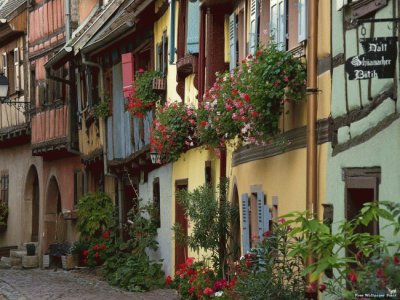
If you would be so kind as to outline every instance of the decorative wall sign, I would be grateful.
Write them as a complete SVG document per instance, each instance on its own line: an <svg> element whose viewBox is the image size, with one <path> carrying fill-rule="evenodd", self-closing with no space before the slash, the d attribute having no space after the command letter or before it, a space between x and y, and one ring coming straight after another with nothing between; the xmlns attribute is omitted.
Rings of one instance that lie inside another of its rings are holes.
<svg viewBox="0 0 400 300"><path fill-rule="evenodd" d="M377 78L394 78L397 54L397 37L379 37L375 38L367 38L359 39L365 53L361 55L351 57L346 60L345 70L349 75L349 80L359 80Z"/></svg>

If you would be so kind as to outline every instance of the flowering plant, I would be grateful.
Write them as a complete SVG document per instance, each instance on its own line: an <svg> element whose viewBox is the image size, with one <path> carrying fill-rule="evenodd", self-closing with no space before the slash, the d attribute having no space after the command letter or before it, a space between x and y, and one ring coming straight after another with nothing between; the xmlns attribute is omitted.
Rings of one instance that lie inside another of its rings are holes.
<svg viewBox="0 0 400 300"><path fill-rule="evenodd" d="M127 108L133 116L140 117L144 117L145 113L155 106L156 102L160 100L160 95L153 91L152 87L153 79L157 77L161 77L161 73L157 71L144 71L143 69L139 69L135 75L135 79L133 85L132 93L128 99Z"/></svg>
<svg viewBox="0 0 400 300"><path fill-rule="evenodd" d="M177 289L180 296L184 299L210 299L215 297L221 299L235 299L231 289L235 286L235 281L233 280L228 281L223 279L218 279L215 272L212 269L208 268L204 262L194 262L195 258L189 257L184 263L180 265L173 278L170 276L167 277L165 283Z"/></svg>
<svg viewBox="0 0 400 300"><path fill-rule="evenodd" d="M235 289L244 299L261 299L260 294L265 299L304 299L305 283L305 278L302 273L304 262L301 256L291 257L289 253L296 243L300 241L298 237L291 237L290 235L292 228L285 224L285 219L281 219L276 223L274 222L270 231L264 232L258 246L243 256L239 262L236 262L231 271L237 278L237 284Z"/></svg>
<svg viewBox="0 0 400 300"><path fill-rule="evenodd" d="M181 153L195 146L196 137L195 133L197 113L194 107L188 106L183 103L170 103L166 102L163 106L157 106L156 114L151 132L150 142L151 146L151 151L157 151L160 155L161 163L173 162L179 159Z"/></svg>
<svg viewBox="0 0 400 300"><path fill-rule="evenodd" d="M210 90L205 93L203 102L199 109L199 140L203 143L213 146L224 144L226 140L238 137L240 142L251 143L264 143L268 141L279 132L279 118L283 110L284 101L291 101L298 102L304 100L306 73L304 66L300 59L294 57L289 53L280 51L273 42L267 48L257 51L255 56L249 55L240 65L230 72L226 72L222 74L217 74L217 80Z"/></svg>
<svg viewBox="0 0 400 300"><path fill-rule="evenodd" d="M382 299L385 295L394 298L399 295L392 296L392 291L400 289L400 243L397 236L400 231L400 204L396 203L381 201L377 203L365 203L359 214L354 219L344 221L339 224L337 232L332 233L329 226L313 218L307 213L295 213L287 215L290 219L287 224L292 223L298 227L291 233L305 238L296 244L291 252L291 256L300 256L305 258L311 255L315 258L315 263L309 266L304 270L304 274L309 274L312 281L316 281L324 271L327 278L322 288L329 294L340 298L353 299L357 293L362 298L369 298L367 294L383 294ZM373 221L377 222L380 217L388 223L387 228L393 228L393 241L385 240L384 236L369 233L364 229ZM317 284L312 284L307 288L316 290Z"/></svg>

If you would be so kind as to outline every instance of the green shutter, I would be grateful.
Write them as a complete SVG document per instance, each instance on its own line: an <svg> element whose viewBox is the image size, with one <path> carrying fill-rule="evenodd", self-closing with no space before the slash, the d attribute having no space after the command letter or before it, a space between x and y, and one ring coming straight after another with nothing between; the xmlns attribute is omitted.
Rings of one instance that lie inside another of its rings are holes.
<svg viewBox="0 0 400 300"><path fill-rule="evenodd" d="M188 3L187 24L187 45L186 52L189 53L198 53L199 51L199 45L200 23L200 9L199 2L198 0L194 2L189 1Z"/></svg>
<svg viewBox="0 0 400 300"><path fill-rule="evenodd" d="M249 215L248 198L248 194L242 194L242 246L243 254L249 252L250 248L249 227Z"/></svg>
<svg viewBox="0 0 400 300"><path fill-rule="evenodd" d="M236 66L236 59L237 61L236 54L236 17L235 13L234 13L230 15L229 20L229 37L230 57L230 70L234 69Z"/></svg>

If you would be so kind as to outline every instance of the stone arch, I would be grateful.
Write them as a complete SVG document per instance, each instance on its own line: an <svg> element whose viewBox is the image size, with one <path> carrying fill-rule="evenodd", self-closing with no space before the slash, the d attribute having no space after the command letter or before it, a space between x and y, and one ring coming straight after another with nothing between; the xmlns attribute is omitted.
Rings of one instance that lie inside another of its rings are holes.
<svg viewBox="0 0 400 300"><path fill-rule="evenodd" d="M48 248L48 245L54 243L59 243L65 241L65 224L64 220L62 216L61 195L58 182L55 176L53 174L48 182L45 202L44 221L44 226L43 249L45 252Z"/></svg>
<svg viewBox="0 0 400 300"><path fill-rule="evenodd" d="M35 165L31 165L28 171L25 184L24 203L24 242L39 242L39 231L40 209L40 197L39 178L37 169Z"/></svg>

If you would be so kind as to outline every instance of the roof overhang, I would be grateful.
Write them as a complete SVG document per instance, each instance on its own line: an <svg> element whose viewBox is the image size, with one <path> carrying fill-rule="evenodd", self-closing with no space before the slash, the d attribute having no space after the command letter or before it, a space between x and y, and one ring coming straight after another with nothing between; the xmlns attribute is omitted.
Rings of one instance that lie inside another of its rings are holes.
<svg viewBox="0 0 400 300"><path fill-rule="evenodd" d="M73 57L73 48L68 46L65 46L52 57L48 60L46 64L44 65L46 69L50 68L57 69L61 67L63 65L70 59Z"/></svg>

